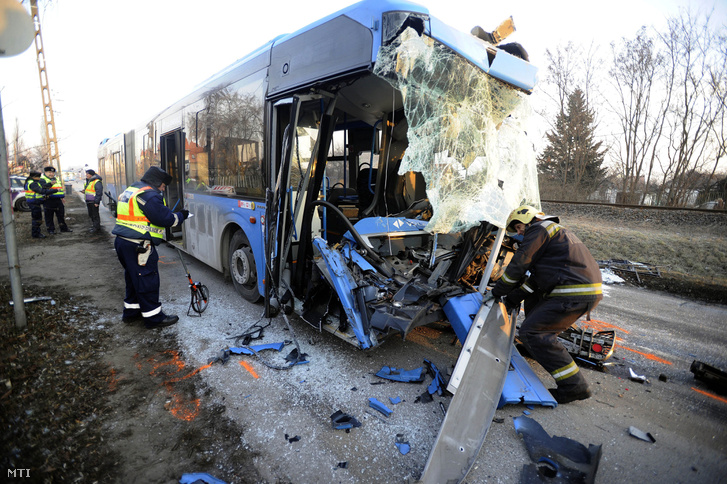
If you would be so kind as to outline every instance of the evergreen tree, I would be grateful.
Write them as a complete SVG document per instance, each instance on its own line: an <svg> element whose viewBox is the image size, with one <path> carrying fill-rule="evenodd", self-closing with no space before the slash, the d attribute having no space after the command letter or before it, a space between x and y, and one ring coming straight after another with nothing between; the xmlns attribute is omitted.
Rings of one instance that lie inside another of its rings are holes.
<svg viewBox="0 0 727 484"><path fill-rule="evenodd" d="M555 129L547 133L548 144L538 159L538 167L541 184L541 195L545 198L557 198L567 200L582 200L587 198L589 194L596 190L606 177L606 169L602 167L606 150L601 150L602 141L596 142L594 134L595 129L594 112L588 108L583 92L578 88L568 96L566 110L561 112L556 118Z"/></svg>

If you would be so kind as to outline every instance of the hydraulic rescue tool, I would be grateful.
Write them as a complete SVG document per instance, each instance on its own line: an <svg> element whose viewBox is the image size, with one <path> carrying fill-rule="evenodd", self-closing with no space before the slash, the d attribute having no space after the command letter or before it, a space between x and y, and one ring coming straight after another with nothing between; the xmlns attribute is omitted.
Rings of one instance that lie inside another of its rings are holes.
<svg viewBox="0 0 727 484"><path fill-rule="evenodd" d="M186 265L180 249L175 247L178 253L188 279L191 295L190 305L187 314L189 316L194 316L194 314L190 314L190 310L194 310L200 317L202 312L207 308L209 299L209 292L207 287L199 282L194 282Z"/></svg>

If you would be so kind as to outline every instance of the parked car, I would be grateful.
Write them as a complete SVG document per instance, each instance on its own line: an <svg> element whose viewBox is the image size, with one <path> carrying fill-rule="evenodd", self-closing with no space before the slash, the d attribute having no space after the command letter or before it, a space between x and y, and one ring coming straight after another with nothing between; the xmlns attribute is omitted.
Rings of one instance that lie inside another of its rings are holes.
<svg viewBox="0 0 727 484"><path fill-rule="evenodd" d="M24 185L26 178L22 176L12 175L10 179L11 199L13 206L16 211L29 212L30 210L26 199Z"/></svg>

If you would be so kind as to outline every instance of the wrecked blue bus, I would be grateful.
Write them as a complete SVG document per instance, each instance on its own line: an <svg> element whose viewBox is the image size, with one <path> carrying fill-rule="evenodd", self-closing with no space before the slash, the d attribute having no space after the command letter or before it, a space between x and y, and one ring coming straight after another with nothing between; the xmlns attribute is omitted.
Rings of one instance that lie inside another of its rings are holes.
<svg viewBox="0 0 727 484"><path fill-rule="evenodd" d="M527 97L535 85L536 71L519 45L501 43L502 32L460 33L429 14L427 8L402 0L365 0L330 15L294 33L276 38L212 77L181 100L135 128L107 139L99 147L98 165L113 198L154 164L162 167L174 178L165 191L166 205L177 210L183 207L196 215L181 226L167 230L166 240L226 275L242 297L251 302L263 301L268 314L295 311L306 323L333 334L362 349L374 348L391 332L403 335L419 325L456 318L460 300L464 305L497 271L501 230L511 209L525 202L539 204L534 151L525 131L528 110Z"/></svg>

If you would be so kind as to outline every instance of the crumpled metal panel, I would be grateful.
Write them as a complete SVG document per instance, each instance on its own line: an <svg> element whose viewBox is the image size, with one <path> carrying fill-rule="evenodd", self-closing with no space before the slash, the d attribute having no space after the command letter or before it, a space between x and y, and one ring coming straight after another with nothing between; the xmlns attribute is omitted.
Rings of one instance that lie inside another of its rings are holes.
<svg viewBox="0 0 727 484"><path fill-rule="evenodd" d="M491 76L431 38L419 35L412 29L407 29L394 43L380 48L374 72L402 92L407 128L408 145L398 174L414 171L421 172L426 180L428 197L433 209L433 216L426 228L429 232L446 233L465 231L485 220L503 228L512 208L525 202L540 206L534 145L528 139L526 125L530 111L525 94L518 89Z"/></svg>

